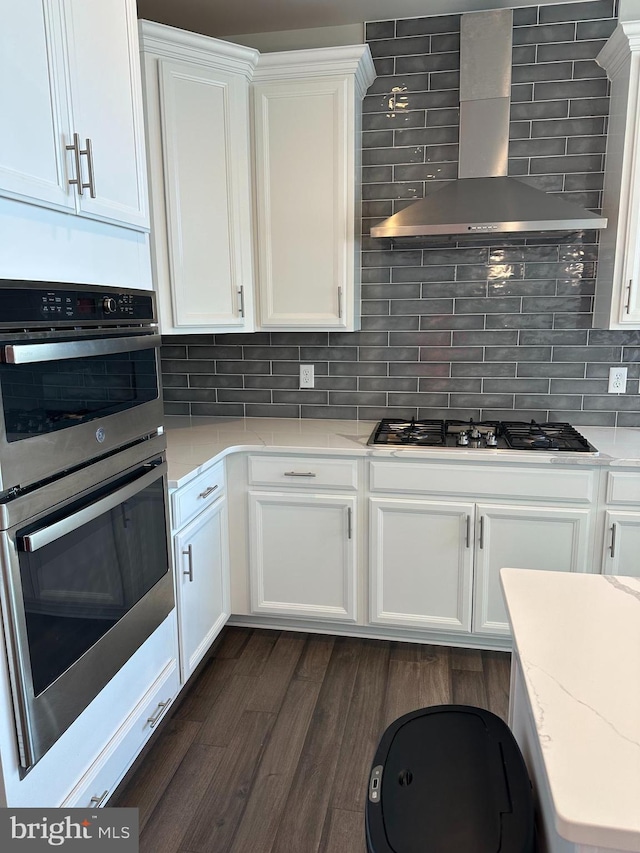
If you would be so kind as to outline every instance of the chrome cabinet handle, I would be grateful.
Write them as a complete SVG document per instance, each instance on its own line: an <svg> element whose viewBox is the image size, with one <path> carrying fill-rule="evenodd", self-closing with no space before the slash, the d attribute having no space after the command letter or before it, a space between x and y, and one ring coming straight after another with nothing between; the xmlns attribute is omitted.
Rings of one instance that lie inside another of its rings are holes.
<svg viewBox="0 0 640 853"><path fill-rule="evenodd" d="M65 149L74 153L74 160L76 177L68 179L68 184L77 186L77 191L80 196L82 196L85 185L82 180L80 154L81 156L79 135L76 133L73 134L73 143L65 145Z"/></svg>
<svg viewBox="0 0 640 853"><path fill-rule="evenodd" d="M96 808L99 808L105 800L108 795L109 791L107 788L101 795L91 797L90 801L90 805Z"/></svg>
<svg viewBox="0 0 640 853"><path fill-rule="evenodd" d="M468 549L470 546L470 537L471 517L468 513L466 516L466 524L465 547Z"/></svg>
<svg viewBox="0 0 640 853"><path fill-rule="evenodd" d="M150 724L150 728L153 728L158 723L162 716L165 710L171 702L171 696L168 699L162 702L158 703L157 709L155 713L151 716L147 718L147 722Z"/></svg>
<svg viewBox="0 0 640 853"><path fill-rule="evenodd" d="M484 544L484 517L480 515L479 524L479 548L483 550Z"/></svg>
<svg viewBox="0 0 640 853"><path fill-rule="evenodd" d="M347 520L348 524L347 525L348 539L351 540L352 538L352 508L348 506L347 511Z"/></svg>
<svg viewBox="0 0 640 853"><path fill-rule="evenodd" d="M617 526L615 522L611 526L611 540L609 548L611 559L615 556L616 532L616 528Z"/></svg>
<svg viewBox="0 0 640 853"><path fill-rule="evenodd" d="M244 299L244 287L240 286L237 292L239 297L239 307L238 309L240 317L244 318L245 314Z"/></svg>
<svg viewBox="0 0 640 853"><path fill-rule="evenodd" d="M188 569L183 570L183 575L187 576L190 582L193 582L193 559L192 544L189 544L186 550L181 551L183 555L187 556L188 560Z"/></svg>
<svg viewBox="0 0 640 853"><path fill-rule="evenodd" d="M629 281L626 289L627 297L626 303L624 307L625 309L625 313L630 313L631 291L633 279L629 279Z"/></svg>
<svg viewBox="0 0 640 853"><path fill-rule="evenodd" d="M80 185L84 188L88 188L92 199L96 197L95 189L92 144L90 138L86 138L85 143L85 150L79 150L79 155L84 155L87 159L87 164L89 180L88 183L83 183Z"/></svg>
<svg viewBox="0 0 640 853"><path fill-rule="evenodd" d="M314 478L317 476L316 473L310 472L302 472L291 471L287 472L284 472L284 476L293 477L307 477Z"/></svg>
<svg viewBox="0 0 640 853"><path fill-rule="evenodd" d="M343 310L342 307L343 290L341 286L339 286L338 289L338 319L342 319Z"/></svg>
<svg viewBox="0 0 640 853"><path fill-rule="evenodd" d="M198 495L198 498L202 499L206 498L216 490L218 489L218 484L211 486L206 489Z"/></svg>

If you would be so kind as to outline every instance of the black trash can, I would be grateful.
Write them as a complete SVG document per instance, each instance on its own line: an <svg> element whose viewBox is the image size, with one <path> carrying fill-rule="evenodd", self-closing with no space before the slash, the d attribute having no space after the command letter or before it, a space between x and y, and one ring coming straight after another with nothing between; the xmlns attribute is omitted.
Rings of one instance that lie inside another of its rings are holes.
<svg viewBox="0 0 640 853"><path fill-rule="evenodd" d="M378 747L370 776L366 808L367 853L532 853L534 846L534 814L531 784L520 750L507 725L497 716L483 709L464 705L445 705L426 708L402 716L387 728Z"/></svg>

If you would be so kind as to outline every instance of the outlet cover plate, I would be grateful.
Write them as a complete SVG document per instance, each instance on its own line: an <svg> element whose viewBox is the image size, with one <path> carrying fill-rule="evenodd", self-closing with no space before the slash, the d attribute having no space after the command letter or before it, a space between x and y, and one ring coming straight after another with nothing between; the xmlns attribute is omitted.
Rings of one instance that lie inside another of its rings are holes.
<svg viewBox="0 0 640 853"><path fill-rule="evenodd" d="M615 393L620 394L625 393L627 381L627 367L611 367L609 372L608 393Z"/></svg>

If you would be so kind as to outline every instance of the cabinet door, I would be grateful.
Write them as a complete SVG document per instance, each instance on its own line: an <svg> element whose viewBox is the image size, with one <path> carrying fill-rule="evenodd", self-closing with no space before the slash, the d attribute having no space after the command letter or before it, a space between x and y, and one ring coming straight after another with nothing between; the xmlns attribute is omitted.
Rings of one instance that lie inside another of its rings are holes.
<svg viewBox="0 0 640 853"><path fill-rule="evenodd" d="M507 567L562 571L586 571L588 567L588 552L590 521L590 511L557 507L502 506L479 504L477 510L475 561L473 632L501 635L509 635L508 619L503 599L499 576L500 568Z"/></svg>
<svg viewBox="0 0 640 853"><path fill-rule="evenodd" d="M356 327L353 310L355 244L353 223L355 170L353 159L354 138L347 138L348 83L344 78L289 80L254 84L258 279L260 310L259 328L352 329Z"/></svg>
<svg viewBox="0 0 640 853"><path fill-rule="evenodd" d="M355 622L356 618L356 557L355 498L329 495L263 493L249 492L250 531L250 576L252 612L279 615Z"/></svg>
<svg viewBox="0 0 640 853"><path fill-rule="evenodd" d="M634 512L605 512L605 538L603 560L603 574L626 575L640 577L640 513Z"/></svg>
<svg viewBox="0 0 640 853"><path fill-rule="evenodd" d="M450 631L471 631L472 566L472 548L471 537L474 505L411 500L375 499L370 499L370 522L371 608L370 621L374 623Z"/></svg>
<svg viewBox="0 0 640 853"><path fill-rule="evenodd" d="M248 327L251 316L252 270L248 142L248 85L244 76L187 63L159 61L159 74L168 251L173 326L176 330L205 331Z"/></svg>
<svg viewBox="0 0 640 853"><path fill-rule="evenodd" d="M0 0L0 112L3 130L0 134L0 194L55 207L75 209L75 199L67 183L65 145L68 140L69 121L65 79L61 19L57 0Z"/></svg>
<svg viewBox="0 0 640 853"><path fill-rule="evenodd" d="M174 536L181 667L183 683L188 679L229 617L229 579L226 500L220 499L203 512L185 528Z"/></svg>
<svg viewBox="0 0 640 853"><path fill-rule="evenodd" d="M141 88L137 31L136 8L134 0L102 0L98 3L85 0L64 0L64 4L73 122L72 131L79 134L81 149L85 148L86 139L90 139L91 157L84 155L80 158L84 183L93 180L95 196L86 188L78 197L78 209L83 215L149 229Z"/></svg>

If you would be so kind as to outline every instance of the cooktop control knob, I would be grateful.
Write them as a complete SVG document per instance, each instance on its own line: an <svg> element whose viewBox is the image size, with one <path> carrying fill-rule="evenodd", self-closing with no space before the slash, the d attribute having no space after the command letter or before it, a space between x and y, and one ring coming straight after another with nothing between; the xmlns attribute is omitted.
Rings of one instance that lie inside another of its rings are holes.
<svg viewBox="0 0 640 853"><path fill-rule="evenodd" d="M497 446L497 438L494 432L488 432L485 437L486 446L493 447Z"/></svg>
<svg viewBox="0 0 640 853"><path fill-rule="evenodd" d="M115 298L111 297L104 297L103 299L102 306L105 313L108 314L115 313L118 307Z"/></svg>
<svg viewBox="0 0 640 853"><path fill-rule="evenodd" d="M469 446L469 437L467 432L459 432L457 440L457 446Z"/></svg>

